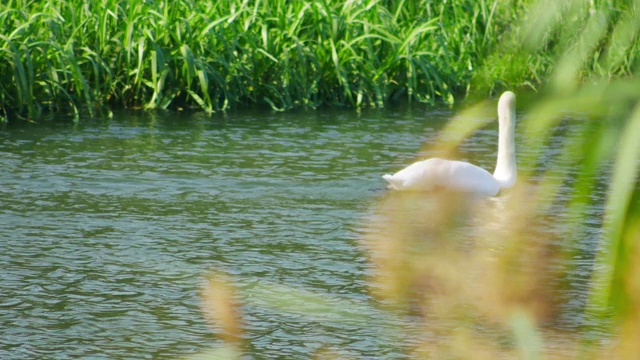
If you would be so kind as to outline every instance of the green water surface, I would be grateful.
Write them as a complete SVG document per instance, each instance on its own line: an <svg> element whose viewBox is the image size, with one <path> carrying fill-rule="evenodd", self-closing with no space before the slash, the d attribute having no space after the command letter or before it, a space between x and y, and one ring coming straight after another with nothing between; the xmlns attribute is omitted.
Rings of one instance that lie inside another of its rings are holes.
<svg viewBox="0 0 640 360"><path fill-rule="evenodd" d="M422 144L433 140L452 113L448 110L384 110L358 112L330 110L292 113L250 112L221 115L166 113L115 113L112 120L51 121L4 125L0 132L0 359L69 358L177 358L204 351L218 343L200 310L199 293L204 276L210 268L230 273L249 294L274 291L266 297L286 297L288 291L306 292L337 300L336 308L345 303L376 311L365 281L370 265L358 242L362 220L376 200L385 192L381 174L396 171L417 157ZM253 358L306 358L325 345L333 346L356 358L403 358L399 345L385 338L384 322L341 321L323 312L307 315L278 308L259 298L248 298L244 314ZM489 169L495 165L496 126L479 132L460 148L461 157ZM585 282L588 277L578 266L573 282Z"/></svg>

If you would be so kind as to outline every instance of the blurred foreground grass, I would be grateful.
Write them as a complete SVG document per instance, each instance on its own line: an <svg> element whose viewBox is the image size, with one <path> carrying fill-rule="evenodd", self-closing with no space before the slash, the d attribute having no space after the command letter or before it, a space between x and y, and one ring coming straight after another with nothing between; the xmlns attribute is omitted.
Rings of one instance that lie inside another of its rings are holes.
<svg viewBox="0 0 640 360"><path fill-rule="evenodd" d="M362 246L371 262L370 291L380 307L375 310L346 299L338 299L273 284L248 293L233 293L233 282L208 281L204 308L238 313L216 297L222 294L249 301L255 306L256 298L282 314L296 313L312 321L347 322L364 327L384 327L377 310L402 320L380 334L380 341L394 342L405 337L417 340L405 352L409 358L447 359L637 359L640 355L640 198L638 175L640 160L640 102L629 106L629 99L621 95L630 83L621 82L605 86L584 87L569 96L550 96L531 103L519 124L523 133L522 148L544 148L568 111L585 115L584 120L572 122L571 129L564 135L562 151L543 163L532 155L545 151L522 151L519 162L540 165L519 173L521 180L513 190L497 198L479 199L463 194L444 192L424 193L386 192L379 200L363 230ZM566 304L570 299L571 285L566 283L586 222L601 224L601 235L591 247L591 280L578 308L571 309L570 314L577 318L569 328L560 325L567 314ZM496 103L483 102L461 113L442 131L438 140L426 146L426 153L447 154L484 122ZM219 321L214 328L224 339L236 332L232 316ZM606 190L606 204L598 204L604 198L592 195L604 186ZM593 207L605 209L600 218L594 220ZM332 358L336 353L316 353L316 358ZM545 231L560 224L563 232ZM603 171L609 183L601 185ZM244 343L235 337L228 344Z"/></svg>
<svg viewBox="0 0 640 360"><path fill-rule="evenodd" d="M546 61L542 91L528 94L520 91L518 130L524 140L518 144L518 163L537 164L519 172L520 181L512 191L496 199L473 199L461 194L444 193L418 194L388 192L380 200L364 230L362 245L371 261L373 271L369 280L372 295L380 301L381 309L397 317L410 319L411 326L396 328L399 333L418 330L418 341L405 354L412 358L447 359L640 359L640 198L638 170L640 163L640 81L635 75L639 23L637 19L638 1L538 1L527 2L527 15L514 24L477 74L499 79L539 68L536 61ZM563 294L569 261L575 254L583 223L592 220L586 210L597 204L605 210L596 221L602 233L592 250L593 265L584 304L575 316L582 318L570 333L557 326L567 294ZM495 118L494 102L481 101L454 117L435 142L425 145L427 153L451 154L462 141L486 123L478 120ZM347 307L356 309L360 306L344 300L340 306L326 306L330 302L320 294L302 294L292 289L282 289L293 301L271 302L285 312L292 307L311 317L320 308L328 319ZM561 149L553 158L538 158L568 114L580 114L583 121L573 122L563 137ZM215 294L232 294L229 282L205 296L205 307L225 311L225 306L216 305ZM538 231L559 221L573 237L556 238L552 232ZM232 333L235 326L220 321L214 329L222 333ZM363 309L360 313L363 326L377 318ZM605 186L606 198L603 205L593 192ZM326 304L306 308L304 299L314 299L311 304ZM598 184L602 173L607 173L607 184ZM554 213L559 207L565 216L557 220ZM331 354L319 353L316 358L331 358ZM561 194L562 186L570 188L569 194ZM623 75L614 80L609 74ZM576 169L570 174L561 169ZM229 356L240 356L241 350Z"/></svg>

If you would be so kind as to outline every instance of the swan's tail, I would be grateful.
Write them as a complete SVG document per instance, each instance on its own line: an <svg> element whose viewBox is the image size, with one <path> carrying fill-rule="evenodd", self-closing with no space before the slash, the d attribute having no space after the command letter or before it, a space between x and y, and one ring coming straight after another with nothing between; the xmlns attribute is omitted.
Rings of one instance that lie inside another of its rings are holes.
<svg viewBox="0 0 640 360"><path fill-rule="evenodd" d="M400 190L402 189L404 184L404 180L393 176L394 175L386 174L381 177L389 183L389 188L392 189L396 190Z"/></svg>

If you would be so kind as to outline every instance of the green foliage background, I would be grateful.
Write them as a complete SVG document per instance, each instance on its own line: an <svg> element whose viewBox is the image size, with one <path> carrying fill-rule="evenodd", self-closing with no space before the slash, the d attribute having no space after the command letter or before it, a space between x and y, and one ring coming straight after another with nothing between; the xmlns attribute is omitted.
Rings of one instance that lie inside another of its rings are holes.
<svg viewBox="0 0 640 360"><path fill-rule="evenodd" d="M247 1L148 0L135 2L116 0L9 0L0 5L0 115L4 118L35 118L50 111L93 111L121 107L155 109L194 107L210 112L254 105L266 105L278 110L324 106L382 106L390 101L449 102L471 93L486 96L496 90L526 86L537 89L556 71L557 82L578 73L577 80L594 77L629 77L638 70L638 21L634 21L637 5L632 1L587 1L465 0L445 1L387 0ZM564 63L554 62L562 54L571 54ZM582 40L582 30L590 36Z"/></svg>

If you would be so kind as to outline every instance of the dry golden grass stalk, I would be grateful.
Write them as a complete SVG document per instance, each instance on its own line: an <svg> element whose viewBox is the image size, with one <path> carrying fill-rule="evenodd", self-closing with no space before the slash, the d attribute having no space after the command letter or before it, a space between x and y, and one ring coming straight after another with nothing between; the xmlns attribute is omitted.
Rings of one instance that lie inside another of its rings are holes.
<svg viewBox="0 0 640 360"><path fill-rule="evenodd" d="M559 311L558 290L553 280L561 276L557 264L562 255L550 235L533 232L538 221L544 221L536 211L537 207L528 190L517 188L505 196L497 199L479 198L459 193L445 192L415 193L389 192L381 200L364 239L364 245L374 266L371 282L375 295L422 319L426 338L415 350L415 357L440 358L514 358L521 354L542 353L544 349L518 343L518 331L527 332L527 336L535 339L542 326L555 322Z"/></svg>
<svg viewBox="0 0 640 360"><path fill-rule="evenodd" d="M216 333L217 336L226 343L232 346L241 353L243 346L244 333L243 328L241 311L241 307L235 296L235 292L232 281L225 275L218 272L210 274L206 279L203 287L201 296L202 300L202 309L205 316Z"/></svg>
<svg viewBox="0 0 640 360"><path fill-rule="evenodd" d="M640 238L640 221L630 225L624 235L628 244L636 244L629 257L628 270L624 275L622 280L624 290L627 296L627 302L623 311L624 315L619 331L619 341L616 348L616 358L621 359L640 359L640 244L637 243Z"/></svg>

